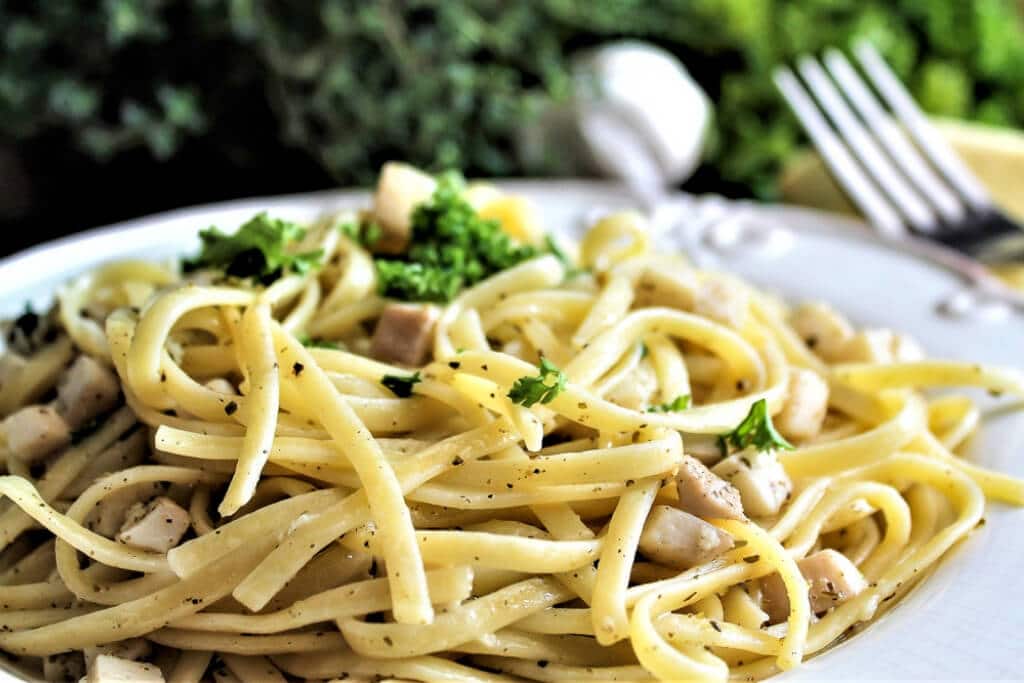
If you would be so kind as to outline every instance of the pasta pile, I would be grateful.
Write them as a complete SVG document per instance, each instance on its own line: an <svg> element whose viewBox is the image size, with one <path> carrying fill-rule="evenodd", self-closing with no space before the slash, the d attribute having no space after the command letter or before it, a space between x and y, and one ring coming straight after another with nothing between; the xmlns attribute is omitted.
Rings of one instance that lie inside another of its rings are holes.
<svg viewBox="0 0 1024 683"><path fill-rule="evenodd" d="M54 681L126 661L169 681L399 678L419 681L756 680L800 664L886 611L981 521L986 499L1022 505L1024 483L979 467L956 455L979 423L979 408L967 394L925 392L959 385L1024 396L1024 381L1011 370L925 359L910 338L885 330L857 331L823 304L793 308L726 274L695 270L683 256L653 250L641 217L627 213L605 216L581 240L576 261L543 252L471 285L435 311L427 363L414 368L371 358L374 324L391 304L380 296L372 254L338 226L363 219L350 213L312 225L291 251L318 254L322 265L261 283L138 261L107 264L70 283L59 295L57 333L30 356L0 400L0 415L44 402L77 352L114 368L124 403L41 465L28 466L12 454L14 431L3 436L7 467L0 491L10 502L0 513L0 649ZM181 536L166 551L139 547L124 530L157 495L185 513ZM740 495L743 511L728 518L697 514L680 483L686 471ZM851 586L841 589L811 572L811 556L840 561ZM673 546L676 521L700 532L696 545ZM759 473L775 473L765 489Z"/></svg>

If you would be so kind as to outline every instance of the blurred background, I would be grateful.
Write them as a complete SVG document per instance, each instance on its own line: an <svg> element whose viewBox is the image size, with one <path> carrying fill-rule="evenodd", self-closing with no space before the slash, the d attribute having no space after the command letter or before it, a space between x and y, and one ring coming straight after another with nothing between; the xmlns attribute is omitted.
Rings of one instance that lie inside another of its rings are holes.
<svg viewBox="0 0 1024 683"><path fill-rule="evenodd" d="M841 197L824 186L818 162L800 151L803 137L770 82L770 68L797 55L866 36L879 48L929 113L1012 130L1024 123L1024 28L1016 0L411 0L290 2L267 0L0 0L0 250L6 253L69 232L169 208L230 198L368 184L383 160L404 159L430 169L458 168L474 176L546 176L590 173L579 157L535 134L574 106L581 55L612 41L635 37L675 54L713 104L709 127L699 131L703 162L682 186L689 191L843 206ZM944 129L982 174L1013 182L1004 164L1024 147L1015 133L950 123Z"/></svg>

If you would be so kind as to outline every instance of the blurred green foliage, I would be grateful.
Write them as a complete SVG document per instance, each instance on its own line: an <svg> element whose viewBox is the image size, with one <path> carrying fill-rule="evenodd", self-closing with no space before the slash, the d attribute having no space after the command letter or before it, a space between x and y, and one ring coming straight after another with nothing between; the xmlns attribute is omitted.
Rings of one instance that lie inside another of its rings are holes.
<svg viewBox="0 0 1024 683"><path fill-rule="evenodd" d="M769 76L772 66L802 53L867 37L876 43L926 108L937 113L1012 125L1024 123L1024 30L1014 0L411 0L290 2L257 0L0 0L0 138L11 143L60 134L85 154L102 161L131 148L147 147L158 160L172 157L188 139L211 145L232 144L240 164L267 146L295 145L308 151L341 182L366 181L386 158L403 158L430 168L461 167L477 175L543 173L552 167L531 167L516 153L517 130L552 101L564 100L569 94L568 64L574 51L619 37L647 38L677 53L716 102L716 128L708 160L718 178L770 197L777 166L800 141L799 131L774 91ZM279 129L250 131L245 102L253 95L269 100Z"/></svg>

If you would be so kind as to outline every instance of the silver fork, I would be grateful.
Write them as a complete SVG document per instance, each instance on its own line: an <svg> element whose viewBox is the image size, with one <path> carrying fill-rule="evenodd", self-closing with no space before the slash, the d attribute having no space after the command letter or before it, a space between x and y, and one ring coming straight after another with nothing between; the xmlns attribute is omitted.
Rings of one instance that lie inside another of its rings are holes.
<svg viewBox="0 0 1024 683"><path fill-rule="evenodd" d="M1024 300L978 265L1024 261L1024 228L1006 216L992 201L987 191L932 125L873 46L865 41L855 44L853 52L881 99L875 95L843 53L834 48L826 50L821 61L812 56L799 57L795 66L801 78L784 65L774 71L774 81L837 180L872 225L885 237L899 239L915 236L930 240L971 258L959 258L945 250L932 250L931 255L964 274L975 284L1020 306Z"/></svg>

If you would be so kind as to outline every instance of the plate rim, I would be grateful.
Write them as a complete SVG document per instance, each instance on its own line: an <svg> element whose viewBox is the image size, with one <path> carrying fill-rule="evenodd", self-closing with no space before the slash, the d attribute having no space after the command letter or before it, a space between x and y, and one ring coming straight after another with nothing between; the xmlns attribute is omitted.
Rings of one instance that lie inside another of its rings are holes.
<svg viewBox="0 0 1024 683"><path fill-rule="evenodd" d="M194 234L201 226L202 216L230 211L269 210L285 205L318 205L323 213L339 202L364 201L371 191L366 188L340 188L319 191L267 196L255 196L181 207L88 229L35 245L0 258L0 281L13 271L29 271L40 260L87 246L91 242L100 242L131 234L146 234L163 224L194 219L190 229ZM802 228L836 234L883 248L905 258L924 261L932 268L949 273L942 265L908 252L874 234L864 222L856 217L816 209L785 204L762 204L749 200L724 200L731 205L740 206L778 220L794 216L801 216ZM631 196L621 183L580 178L560 179L521 179L495 180L497 186L524 193L556 191L574 195L612 195L625 200ZM784 675L808 679L837 674L830 665L832 654L849 651L845 644ZM961 545L941 561L940 568L963 561ZM173 237L146 238L152 248L171 245ZM63 279L72 276L79 264L64 265L56 269ZM938 664L923 665L919 675L938 676ZM0 670L0 681L22 681L11 674ZM885 615L882 620L892 620L905 611L896 609ZM43 286L37 276L35 285L30 282L20 284L23 289ZM916 589L899 604L909 603L920 590ZM881 623L875 623L864 632L870 635ZM717 198L713 194L696 198ZM87 260L102 262L101 257ZM175 235L184 235L185 231L176 231ZM858 637L851 640L856 643L862 639Z"/></svg>

